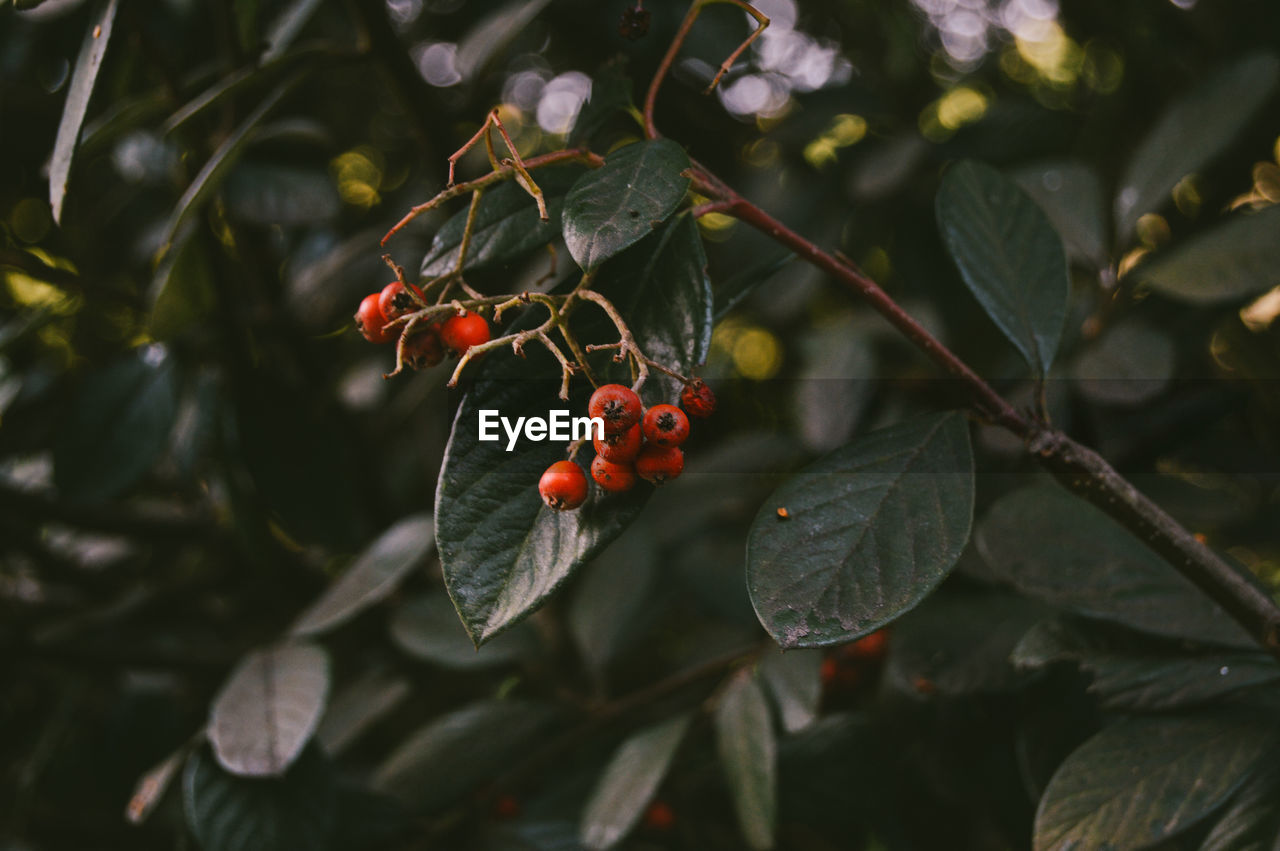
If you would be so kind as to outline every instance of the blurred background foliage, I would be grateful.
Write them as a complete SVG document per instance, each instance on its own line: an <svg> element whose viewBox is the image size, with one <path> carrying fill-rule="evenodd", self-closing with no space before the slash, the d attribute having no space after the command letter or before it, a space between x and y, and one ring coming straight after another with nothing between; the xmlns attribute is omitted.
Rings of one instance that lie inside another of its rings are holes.
<svg viewBox="0 0 1280 851"><path fill-rule="evenodd" d="M139 828L123 818L137 779L200 729L219 685L246 651L271 642L385 528L429 509L456 398L443 387L449 366L384 382L392 357L351 332L357 300L389 280L377 240L409 209L443 187L446 160L496 103L524 155L560 148L587 98L640 97L686 6L652 1L649 34L633 42L618 34L619 0L171 0L118 4L56 224L50 204L49 163L82 46L106 3L0 4L0 302L0 840L6 848L192 847L176 792ZM1013 173L1054 218L1074 261L1074 303L1049 401L1058 424L1100 449L1183 521L1271 583L1279 579L1280 299L1276 277L1228 298L1170 296L1126 273L1213 227L1227 210L1280 201L1274 71L1240 60L1280 46L1280 5L1265 2L988 0L759 0L774 23L709 99L700 89L749 28L741 11L716 5L700 21L659 100L658 125L694 156L795 229L848 255L1001 389L1030 401L1018 357L963 290L938 238L932 203L943 164L976 157ZM692 473L652 502L638 523L534 620L477 655L450 611L434 557L413 557L398 589L327 638L334 684L319 741L296 766L318 788L296 792L333 819L330 847L573 848L583 801L627 725L593 727L565 757L531 762L530 737L762 638L742 583L744 529L779 474L877 423L960 399L884 324L742 225L713 214L702 219L719 319L707 368L723 404L691 441ZM1055 764L1097 724L1077 681L1013 686L1003 659L1035 613L984 598L998 613L962 604L988 578L975 555L944 590L962 599L928 625L943 646L983 623L1012 624L957 671L904 638L885 663L842 660L847 675L826 677L822 719L780 742L780 844L792 848L1026 848L1035 801ZM1239 68L1230 97L1265 104L1231 128L1205 122L1182 128L1178 144L1208 151L1157 208L1130 223L1110 203L1138 144L1168 107L1225 68ZM661 792L676 816L642 824L633 847L736 848L741 843L708 736L690 736ZM453 742L426 773L403 750L415 730L449 712ZM396 261L414 270L450 210L418 219L388 246ZM517 291L546 272L546 256L475 275L482 291ZM661 719L667 701L693 707L716 683L699 680L627 711L631 720ZM979 469L999 474L1024 468L1017 449L984 430ZM595 136L604 149L637 136L635 124L616 117ZM187 782L230 782L197 750ZM994 474L979 487L980 513L1007 486ZM228 846L198 818L194 833L204 848ZM413 787L399 805L373 791ZM478 174L484 158L466 157L461 173Z"/></svg>

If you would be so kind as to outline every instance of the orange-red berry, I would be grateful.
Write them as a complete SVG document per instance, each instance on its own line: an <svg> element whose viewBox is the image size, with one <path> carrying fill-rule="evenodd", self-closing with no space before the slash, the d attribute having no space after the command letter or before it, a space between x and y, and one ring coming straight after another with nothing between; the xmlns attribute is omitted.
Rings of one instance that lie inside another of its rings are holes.
<svg viewBox="0 0 1280 851"><path fill-rule="evenodd" d="M603 490L610 492L624 492L633 488L636 481L636 473L634 467L628 462L617 463L606 459L598 454L591 464L591 476Z"/></svg>
<svg viewBox="0 0 1280 851"><path fill-rule="evenodd" d="M539 482L539 492L546 505L555 510L570 510L578 508L586 500L588 489L586 477L581 468L574 461L564 460L552 463L542 475Z"/></svg>
<svg viewBox="0 0 1280 851"><path fill-rule="evenodd" d="M444 349L438 334L438 326L432 325L426 329L416 333L404 343L403 356L404 362L413 369L420 370L439 364L444 356Z"/></svg>
<svg viewBox="0 0 1280 851"><path fill-rule="evenodd" d="M606 433L603 438L593 437L593 443L597 456L616 463L632 462L641 449L643 442L642 426L638 423L626 431L612 434Z"/></svg>
<svg viewBox="0 0 1280 851"><path fill-rule="evenodd" d="M643 411L641 401L637 394L627 387L619 384L610 384L599 387L592 395L588 403L588 416L593 418L598 417L603 420L605 434L614 434L625 432L640 421Z"/></svg>
<svg viewBox="0 0 1280 851"><path fill-rule="evenodd" d="M441 328L440 335L443 344L459 355L464 354L469 348L490 341L490 331L487 321L476 313L470 312L463 315L455 315L446 320Z"/></svg>
<svg viewBox="0 0 1280 851"><path fill-rule="evenodd" d="M842 652L847 657L871 661L876 661L882 658L886 652L888 640L888 629L880 629L844 647Z"/></svg>
<svg viewBox="0 0 1280 851"><path fill-rule="evenodd" d="M658 446L671 447L682 445L689 433L689 422L684 412L674 405L666 404L652 406L645 414L643 420L643 434L647 441Z"/></svg>
<svg viewBox="0 0 1280 851"><path fill-rule="evenodd" d="M646 810L643 819L644 826L649 829L660 832L664 832L668 830L674 825L675 819L674 811L666 802L659 799L652 802Z"/></svg>
<svg viewBox="0 0 1280 851"><path fill-rule="evenodd" d="M387 322L379 307L379 293L371 293L362 300L355 314L355 322L358 330L368 341L379 344L388 342L395 338L394 332L386 329Z"/></svg>
<svg viewBox="0 0 1280 851"><path fill-rule="evenodd" d="M655 445L646 445L638 455L635 461L635 468L638 475L653 484L660 485L681 475L684 465L683 452L677 447L663 447Z"/></svg>
<svg viewBox="0 0 1280 851"><path fill-rule="evenodd" d="M383 288L379 295L378 304L383 317L389 322L419 307L423 299L423 294L418 287L410 285L418 299L414 298L400 281L394 281Z"/></svg>
<svg viewBox="0 0 1280 851"><path fill-rule="evenodd" d="M517 818L521 812L521 808L519 800L514 796L508 794L500 796L494 801L493 808L494 817L504 820L509 820Z"/></svg>
<svg viewBox="0 0 1280 851"><path fill-rule="evenodd" d="M701 418L709 417L714 412L716 404L716 397L709 387L700 379L694 379L690 384L686 385L681 394L681 405L690 416Z"/></svg>

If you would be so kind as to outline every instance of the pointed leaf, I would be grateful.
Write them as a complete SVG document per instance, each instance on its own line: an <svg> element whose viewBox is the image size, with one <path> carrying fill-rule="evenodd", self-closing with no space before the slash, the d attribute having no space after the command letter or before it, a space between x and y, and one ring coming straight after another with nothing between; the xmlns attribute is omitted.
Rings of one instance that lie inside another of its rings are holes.
<svg viewBox="0 0 1280 851"><path fill-rule="evenodd" d="M747 580L752 602L762 624L782 647L814 647L846 642L879 629L919 603L952 570L969 537L974 501L973 461L966 420L959 414L948 413L909 420L862 437L795 474L766 500L754 521L747 544Z"/></svg>
<svg viewBox="0 0 1280 851"><path fill-rule="evenodd" d="M674 212L684 197L690 180L682 174L691 166L688 157L680 146L671 140L658 139L631 144L610 154L604 166L581 177L570 190L565 202L563 227L565 240L570 253L581 268L589 271L639 241Z"/></svg>
<svg viewBox="0 0 1280 851"><path fill-rule="evenodd" d="M790 734L799 732L817 719L822 695L821 667L823 659L822 651L815 650L793 650L784 653L776 652L766 653L760 663L759 672L762 681L767 685L779 712L783 729Z"/></svg>
<svg viewBox="0 0 1280 851"><path fill-rule="evenodd" d="M1254 213L1241 213L1176 247L1156 255L1135 270L1133 276L1156 291L1175 299L1197 305L1237 301L1280 284L1280 240L1275 235L1280 232L1280 205L1274 205Z"/></svg>
<svg viewBox="0 0 1280 851"><path fill-rule="evenodd" d="M391 637L400 648L414 657L448 668L459 669L480 669L509 665L536 654L538 647L537 635L525 624L520 624L477 649L468 636L447 594L441 592L420 596L409 600L397 609L390 622Z"/></svg>
<svg viewBox="0 0 1280 851"><path fill-rule="evenodd" d="M96 7L85 34L71 79L49 166L50 201L54 223L60 223L63 205L67 191L72 161L77 146L88 105L109 41L119 0L101 0Z"/></svg>
<svg viewBox="0 0 1280 851"><path fill-rule="evenodd" d="M1042 210L1014 182L989 166L967 160L948 169L936 198L936 213L941 233L963 279L990 318L1021 353L1036 376L1046 375L1055 355L1065 320L1069 290L1068 269L1061 239Z"/></svg>
<svg viewBox="0 0 1280 851"><path fill-rule="evenodd" d="M425 559L433 543L434 526L430 515L420 514L402 519L381 535L372 545L359 555L327 591L298 618L291 630L292 635L299 637L323 633L347 621L356 614L386 598L410 570Z"/></svg>
<svg viewBox="0 0 1280 851"><path fill-rule="evenodd" d="M142 824L162 799L165 792L183 764L188 748L182 747L151 768L138 781L125 811L126 819L132 824L137 825Z"/></svg>
<svg viewBox="0 0 1280 851"><path fill-rule="evenodd" d="M1082 848L1144 848L1173 836L1206 818L1230 796L1245 780L1266 749L1275 743L1275 731L1269 726L1226 715L1201 717L1131 719L1107 727L1070 755L1053 776L1038 807L1034 831L1034 851L1067 851Z"/></svg>
<svg viewBox="0 0 1280 851"><path fill-rule="evenodd" d="M1250 55L1212 76L1182 99L1172 104L1133 153L1115 200L1116 233L1122 243L1128 241L1140 216L1157 210L1170 199L1171 191L1182 178L1205 165L1223 151L1270 96L1280 78L1280 61L1273 53Z"/></svg>
<svg viewBox="0 0 1280 851"><path fill-rule="evenodd" d="M207 320L216 305L216 291L212 274L212 266L203 240L196 236L195 221L188 221L180 233L175 234L172 248L157 266L152 284L153 295L148 329L157 340L173 341L192 328L207 327Z"/></svg>
<svg viewBox="0 0 1280 851"><path fill-rule="evenodd" d="M247 776L278 776L285 772L298 756L316 729L326 704L329 685L329 666L327 654L318 646L287 644L250 653L231 674L211 706L208 735L214 754L223 767L235 774Z"/></svg>
<svg viewBox="0 0 1280 851"><path fill-rule="evenodd" d="M758 682L746 671L742 671L720 697L714 720L718 754L733 800L740 828L749 847L757 851L773 848L777 809L777 759L775 738L766 698Z"/></svg>
<svg viewBox="0 0 1280 851"><path fill-rule="evenodd" d="M589 849L608 849L617 844L635 827L665 776L690 721L690 716L683 715L644 729L628 738L617 750L599 780L584 810L580 831L582 844Z"/></svg>

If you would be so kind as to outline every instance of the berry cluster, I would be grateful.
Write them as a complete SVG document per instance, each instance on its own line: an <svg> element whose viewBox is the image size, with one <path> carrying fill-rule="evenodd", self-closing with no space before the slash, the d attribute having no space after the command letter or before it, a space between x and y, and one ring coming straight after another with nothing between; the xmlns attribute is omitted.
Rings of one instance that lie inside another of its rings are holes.
<svg viewBox="0 0 1280 851"><path fill-rule="evenodd" d="M635 486L637 476L657 486L677 477L683 470L684 456L680 446L689 435L689 421L685 411L697 417L710 416L715 406L714 393L699 379L695 379L682 391L681 402L686 411L672 404L657 404L645 410L639 397L632 389L616 383L598 387L588 402L588 416L602 419L604 436L592 438L596 455L590 466L591 476L600 488L611 493L628 491ZM545 503L555 510L573 510L585 502L588 492L586 476L574 460L554 462L539 480L539 491Z"/></svg>
<svg viewBox="0 0 1280 851"><path fill-rule="evenodd" d="M416 331L403 343L403 361L414 369L423 369L440 363L447 352L460 356L473 346L488 342L490 338L489 325L483 317L472 311L453 315L441 323L432 323ZM426 304L421 289L411 284L407 286L400 281L394 281L377 293L371 293L362 300L355 314L356 327L369 342L380 344L390 342L396 338L398 331L393 323Z"/></svg>

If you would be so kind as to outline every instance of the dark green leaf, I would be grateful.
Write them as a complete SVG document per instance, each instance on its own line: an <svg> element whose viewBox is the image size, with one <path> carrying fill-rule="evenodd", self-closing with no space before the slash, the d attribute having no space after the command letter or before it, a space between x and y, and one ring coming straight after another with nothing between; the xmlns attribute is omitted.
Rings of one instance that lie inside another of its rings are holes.
<svg viewBox="0 0 1280 851"><path fill-rule="evenodd" d="M973 462L966 420L960 414L948 413L909 420L867 435L810 465L787 481L764 502L753 524L748 542L747 581L753 604L762 624L783 647L821 646L846 642L876 630L915 606L950 572L969 538L974 498ZM779 517L778 508L787 509L787 519Z"/></svg>
<svg viewBox="0 0 1280 851"><path fill-rule="evenodd" d="M1072 376L1082 393L1095 403L1115 405L1137 405L1159 395L1167 386L1175 372L1175 345L1169 334L1140 320L1126 319L1113 326L1081 353L1072 366Z"/></svg>
<svg viewBox="0 0 1280 851"><path fill-rule="evenodd" d="M821 700L822 688L820 673L823 657L822 650L793 650L786 652L767 652L759 664L760 678L767 686L777 707L783 728L788 733L799 732L817 719Z"/></svg>
<svg viewBox="0 0 1280 851"><path fill-rule="evenodd" d="M582 172L581 167L571 165L538 170L534 176L544 196L550 218L546 223L540 220L535 200L516 181L506 181L483 193L477 212L464 270L496 267L519 260L540 247L553 242L559 232L565 193ZM454 269L469 210L464 209L445 222L436 233L421 266L421 277L434 278Z"/></svg>
<svg viewBox="0 0 1280 851"><path fill-rule="evenodd" d="M585 662L596 675L600 676L625 641L628 631L634 628L637 613L649 597L657 570L657 552L652 542L637 525L616 540L586 567L568 611L568 627Z"/></svg>
<svg viewBox="0 0 1280 851"><path fill-rule="evenodd" d="M1055 774L1041 800L1035 820L1034 851L1064 851L1087 848L1143 848L1166 839L1198 823L1220 806L1241 784L1275 737L1273 728L1229 716L1130 719L1104 729L1068 757Z"/></svg>
<svg viewBox="0 0 1280 851"><path fill-rule="evenodd" d="M967 160L948 169L936 198L936 213L941 233L963 279L990 318L1022 354L1036 376L1046 375L1055 355L1064 324L1069 293L1068 270L1062 242L1046 215L1014 182L988 166Z"/></svg>
<svg viewBox="0 0 1280 851"><path fill-rule="evenodd" d="M581 177L570 190L566 198L563 216L564 237L570 253L581 268L591 270L642 239L676 210L688 190L689 178L682 174L691 166L687 156L679 145L666 138L631 144L610 154L604 166Z"/></svg>
<svg viewBox="0 0 1280 851"><path fill-rule="evenodd" d="M644 729L628 738L618 749L605 769L585 807L580 828L581 841L588 849L608 849L617 844L634 828L665 776L690 721L690 716L683 715Z"/></svg>
<svg viewBox="0 0 1280 851"><path fill-rule="evenodd" d="M816 328L801 341L801 362L793 395L800 436L806 447L817 454L829 452L847 443L854 433L877 380L875 352L866 335L859 334L856 320L846 316Z"/></svg>
<svg viewBox="0 0 1280 851"><path fill-rule="evenodd" d="M1280 284L1280 241L1275 238L1280 229L1280 204L1255 213L1240 213L1208 231L1166 252L1157 254L1134 271L1133 276L1156 291L1175 299L1194 304L1211 304L1240 300Z"/></svg>
<svg viewBox="0 0 1280 851"><path fill-rule="evenodd" d="M252 652L237 665L211 706L208 733L212 749L222 767L235 774L246 776L277 776L285 772L298 757L316 729L327 701L329 686L329 662L325 651L316 645L286 644Z"/></svg>
<svg viewBox="0 0 1280 851"><path fill-rule="evenodd" d="M615 59L604 66L593 78L589 99L582 105L566 143L571 147L589 144L593 136L615 115L626 112L632 104L631 97L632 82L624 70L622 59Z"/></svg>
<svg viewBox="0 0 1280 851"><path fill-rule="evenodd" d="M1033 487L1009 493L993 504L977 530L974 542L994 573L1023 593L1072 612L1157 635L1247 647L1253 644L1244 631L1221 609L1145 545L1094 506L1059 488Z"/></svg>
<svg viewBox="0 0 1280 851"><path fill-rule="evenodd" d="M389 596L400 582L414 566L421 564L430 550L434 539L434 526L430 516L423 514L402 519L386 531L354 560L338 579L332 583L325 593L298 618L290 631L297 637L319 634L346 622L357 613Z"/></svg>
<svg viewBox="0 0 1280 851"><path fill-rule="evenodd" d="M174 340L190 329L204 327L216 303L216 293L209 256L204 242L196 233L193 220L175 238L171 249L157 266L152 285L153 298L148 327L155 339L166 341Z"/></svg>
<svg viewBox="0 0 1280 851"><path fill-rule="evenodd" d="M229 213L238 219L262 226L278 225L289 227L319 224L333 219L340 212L341 204L337 191L329 177L320 171L284 166L271 166L253 163L240 163L228 176L222 193Z"/></svg>
<svg viewBox="0 0 1280 851"><path fill-rule="evenodd" d="M1216 819L1216 823L1200 845L1198 851L1273 851L1280 840L1280 813L1275 802L1280 799L1280 766L1272 755L1236 794Z"/></svg>
<svg viewBox="0 0 1280 851"><path fill-rule="evenodd" d="M1141 215L1160 209L1169 199L1171 191L1182 178L1205 165L1225 149L1272 93L1280 76L1280 62L1272 53L1247 56L1213 76L1169 108L1133 153L1115 200L1116 232L1121 243L1127 241Z"/></svg>
<svg viewBox="0 0 1280 851"><path fill-rule="evenodd" d="M786 250L775 250L763 258L734 273L727 278L718 278L715 290L714 318L717 322L724 317L774 274L784 268L796 259L796 254Z"/></svg>
<svg viewBox="0 0 1280 851"><path fill-rule="evenodd" d="M292 0L271 23L266 34L265 41L266 46L260 59L263 64L280 57L293 41L320 5L322 0Z"/></svg>
<svg viewBox="0 0 1280 851"><path fill-rule="evenodd" d="M1011 175L1019 185L1043 210L1063 239L1067 251L1075 259L1089 263L1096 269L1105 268L1108 256L1106 211L1101 180L1093 168L1081 162L1065 161L1040 164L1019 169Z"/></svg>
<svg viewBox="0 0 1280 851"><path fill-rule="evenodd" d="M748 846L756 851L773 848L777 811L777 758L775 737L766 698L758 682L748 671L742 671L722 694L717 705L714 719L718 754L733 800L740 828Z"/></svg>
<svg viewBox="0 0 1280 851"><path fill-rule="evenodd" d="M327 755L337 756L365 732L401 705L413 690L408 678L395 675L383 670L373 669L343 688L331 699L315 736Z"/></svg>
<svg viewBox="0 0 1280 851"><path fill-rule="evenodd" d="M335 787L330 769L317 747L306 750L286 775L280 778L245 778L226 773L203 747L194 752L188 760L184 774L184 800L187 825L203 851L278 851L285 848L325 851L331 847L331 832L335 822Z"/></svg>
<svg viewBox="0 0 1280 851"><path fill-rule="evenodd" d="M537 635L525 624L519 625L477 649L468 637L448 596L442 592L413 598L397 609L390 622L391 636L398 646L414 657L449 668L462 669L477 669L507 665L534 655L538 646Z"/></svg>
<svg viewBox="0 0 1280 851"><path fill-rule="evenodd" d="M112 366L86 374L59 429L53 452L55 484L66 499L82 503L103 502L121 493L141 478L164 452L177 412L178 381L173 361L159 346L140 349Z"/></svg>
<svg viewBox="0 0 1280 851"><path fill-rule="evenodd" d="M66 196L72 161L77 146L88 105L109 42L119 0L100 0L89 22L70 83L49 166L50 201L54 223L60 223L63 204Z"/></svg>

